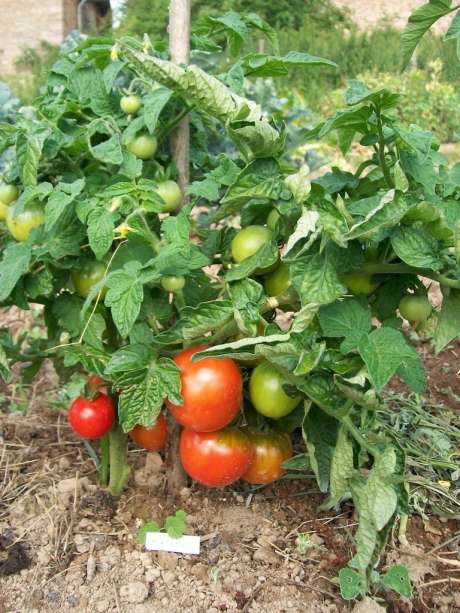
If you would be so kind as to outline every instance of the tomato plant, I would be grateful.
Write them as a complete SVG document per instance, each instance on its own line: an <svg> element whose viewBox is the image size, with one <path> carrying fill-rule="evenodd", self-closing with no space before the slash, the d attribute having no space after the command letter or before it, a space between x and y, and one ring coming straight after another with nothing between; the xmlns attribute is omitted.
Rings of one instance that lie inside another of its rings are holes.
<svg viewBox="0 0 460 613"><path fill-rule="evenodd" d="M289 437L285 434L274 432L260 432L249 430L248 434L255 451L254 458L248 470L243 474L242 479L252 484L258 485L271 483L279 478L284 474L284 470L282 466L283 462L292 456L292 446Z"/></svg>
<svg viewBox="0 0 460 613"><path fill-rule="evenodd" d="M6 231L1 231L0 303L3 308L41 305L46 334L34 339L4 328L0 335L0 374L7 383L17 376L27 381L50 358L63 384L89 372L103 379L117 408L112 427L101 440L101 482L118 496L129 474L126 456L127 434L137 428L153 429L165 405L184 429L180 454L187 471L200 482L220 486L239 478L248 470L249 444L245 433L221 429L239 417L243 395L243 377L236 363L242 363L249 396L261 419L287 421L305 440L309 470L314 471L320 491L329 493L323 508L334 508L352 497L359 521L353 570L366 587L396 517L409 511L404 452L376 420L386 384L396 374L417 395L425 390L424 368L408 334L395 324L401 299L421 290L420 276L439 284L442 302L434 322L433 343L438 353L460 334L460 295L459 248L460 192L456 171L435 145L435 135L401 123L394 112L399 94L383 88L373 91L357 80L350 81L344 108L301 134L302 145L333 136L346 158L354 140L361 142L364 161L356 170L348 158L323 173L311 173L303 158L286 148L286 130L295 129L244 96L244 82L322 65L337 70L335 63L301 52L279 57L274 32L264 22L243 14L236 45L233 14L217 27L206 21L192 44L215 49L226 35L230 41L224 61L205 71L193 63L186 67L169 62L161 45L142 43L131 38L78 40L54 65L31 114L19 114L14 123L0 123L2 182L18 187L17 200L6 205ZM187 116L190 120L191 151L190 178L185 199L170 179L178 173L167 141ZM239 53L265 33L271 46L270 54ZM142 104L122 112L117 105L126 92L135 91ZM407 299L400 306L403 317Z"/></svg>
<svg viewBox="0 0 460 613"><path fill-rule="evenodd" d="M150 429L140 425L136 426L128 433L130 437L138 446L151 451L160 451L164 449L167 439L167 422L164 413L160 413L155 424Z"/></svg>
<svg viewBox="0 0 460 613"><path fill-rule="evenodd" d="M74 400L69 409L68 414L69 423L74 432L83 438L90 439L95 439L100 438L108 432L114 423L115 417L115 413L112 401L105 393L99 393L92 399L80 396Z"/></svg>
<svg viewBox="0 0 460 613"><path fill-rule="evenodd" d="M248 469L254 457L254 448L248 436L240 430L232 428L225 429L207 433L194 431L187 429L182 430L180 442L180 455L182 464L186 472L193 480L210 487L224 487L238 480Z"/></svg>
<svg viewBox="0 0 460 613"><path fill-rule="evenodd" d="M239 370L234 361L228 358L207 358L194 362L193 356L207 347L199 346L187 349L178 354L173 360L180 370L181 394L184 404L175 404L168 400L166 404L178 423L192 430L203 432L218 430L228 425L236 416L241 408L242 400L242 378Z"/></svg>

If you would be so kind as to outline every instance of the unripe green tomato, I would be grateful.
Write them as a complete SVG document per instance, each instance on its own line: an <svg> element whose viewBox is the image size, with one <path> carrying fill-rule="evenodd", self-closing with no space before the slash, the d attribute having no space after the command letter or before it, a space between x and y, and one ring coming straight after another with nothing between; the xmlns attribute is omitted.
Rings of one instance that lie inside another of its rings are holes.
<svg viewBox="0 0 460 613"><path fill-rule="evenodd" d="M26 241L33 229L43 224L45 220L44 210L41 204L37 203L34 203L27 205L23 212L14 217L15 204L9 207L6 216L6 222L8 229L13 237L18 241Z"/></svg>
<svg viewBox="0 0 460 613"><path fill-rule="evenodd" d="M6 205L10 204L18 198L18 190L16 186L12 184L0 183L0 202Z"/></svg>
<svg viewBox="0 0 460 613"><path fill-rule="evenodd" d="M279 372L268 361L264 361L254 369L251 375L249 385L249 394L251 402L255 409L264 416L274 419L280 419L294 410L301 400L301 396L291 397L287 395L283 388L283 384L287 383Z"/></svg>
<svg viewBox="0 0 460 613"><path fill-rule="evenodd" d="M265 281L265 289L268 296L278 296L282 294L287 290L290 285L289 267L285 263L281 263L276 270L267 277Z"/></svg>
<svg viewBox="0 0 460 613"><path fill-rule="evenodd" d="M106 265L103 263L96 260L89 260L81 266L81 268L72 270L71 275L77 294L83 298L86 298L89 294L91 289L104 278L106 271ZM101 297L105 296L107 292L107 288L104 287L101 292Z"/></svg>
<svg viewBox="0 0 460 613"><path fill-rule="evenodd" d="M8 205L7 205L1 201L0 202L0 220L4 220L6 219L9 208Z"/></svg>
<svg viewBox="0 0 460 613"><path fill-rule="evenodd" d="M182 194L181 190L179 186L175 181L171 180L160 182L157 186L156 191L163 200L164 204L162 208L163 213L171 212L178 208L181 203L182 199Z"/></svg>
<svg viewBox="0 0 460 613"><path fill-rule="evenodd" d="M275 231L276 229L277 223L280 218L280 214L279 213L276 209L272 209L267 218L266 222L267 226L270 230Z"/></svg>
<svg viewBox="0 0 460 613"><path fill-rule="evenodd" d="M427 321L431 314L432 308L427 296L425 295L420 295L414 294L405 296L402 298L399 304L399 312L403 318L412 323L423 323Z"/></svg>
<svg viewBox="0 0 460 613"><path fill-rule="evenodd" d="M263 245L271 240L272 236L271 230L264 226L256 225L252 225L240 230L233 239L231 245L231 252L234 261L238 263L255 254Z"/></svg>
<svg viewBox="0 0 460 613"><path fill-rule="evenodd" d="M365 274L359 273L351 273L339 276L339 280L345 285L352 294L357 295L369 295L373 293L378 287L378 283L372 282L372 275Z"/></svg>
<svg viewBox="0 0 460 613"><path fill-rule="evenodd" d="M148 134L143 134L138 136L131 141L127 145L127 149L132 153L138 158L144 160L150 159L155 153L157 148L157 140L155 137Z"/></svg>
<svg viewBox="0 0 460 613"><path fill-rule="evenodd" d="M122 97L120 101L120 107L123 112L127 114L136 114L140 108L142 103L140 97L136 95L128 95Z"/></svg>
<svg viewBox="0 0 460 613"><path fill-rule="evenodd" d="M182 276L166 276L161 279L161 284L164 290L168 292L177 292L183 289L185 285L185 278Z"/></svg>

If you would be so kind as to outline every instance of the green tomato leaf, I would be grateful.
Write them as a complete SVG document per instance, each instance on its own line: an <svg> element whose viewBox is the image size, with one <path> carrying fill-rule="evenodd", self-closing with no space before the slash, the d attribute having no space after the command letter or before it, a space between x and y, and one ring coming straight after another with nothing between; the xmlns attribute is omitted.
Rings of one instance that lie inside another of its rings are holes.
<svg viewBox="0 0 460 613"><path fill-rule="evenodd" d="M318 406L313 405L307 413L303 423L303 436L309 455L311 467L315 474L320 491L324 493L328 491L331 471L331 466L332 458L337 440L337 436L339 427L339 422L335 419L322 411Z"/></svg>
<svg viewBox="0 0 460 613"><path fill-rule="evenodd" d="M384 586L395 591L402 596L410 600L412 596L412 586L407 567L400 565L392 565L386 572L381 579Z"/></svg>
<svg viewBox="0 0 460 613"><path fill-rule="evenodd" d="M349 567L346 567L339 570L339 583L341 596L345 600L352 600L366 593L366 586L365 581L362 575Z"/></svg>
<svg viewBox="0 0 460 613"><path fill-rule="evenodd" d="M118 410L120 423L124 432L128 432L138 424L151 428L155 423L160 413L165 399L169 398L173 403L182 404L180 376L180 370L170 358L161 358L157 361L151 361L144 379L140 382L122 389L119 398Z"/></svg>
<svg viewBox="0 0 460 613"><path fill-rule="evenodd" d="M330 66L336 68L337 64L330 60L301 52L292 51L284 56L273 56L260 53L252 53L247 55L242 58L242 65L245 76L256 77L266 77L287 75L290 68L304 67L314 65Z"/></svg>
<svg viewBox="0 0 460 613"><path fill-rule="evenodd" d="M320 506L324 509L330 509L336 506L350 491L350 480L354 475L356 471L354 466L353 447L348 434L348 431L345 426L341 426L339 430L336 445L332 454L330 478L330 494L326 502Z"/></svg>
<svg viewBox="0 0 460 613"><path fill-rule="evenodd" d="M291 264L290 269L291 277L294 287L299 294L302 306L313 303L318 304L327 304L333 302L338 298L343 295L345 290L338 277L336 268L337 260L337 251L327 248L321 253L303 256Z"/></svg>
<svg viewBox="0 0 460 613"><path fill-rule="evenodd" d="M423 36L431 27L435 22L451 12L452 4L451 0L429 0L429 2L418 8L410 15L407 25L402 35L403 49L403 67L407 66L415 49Z"/></svg>
<svg viewBox="0 0 460 613"><path fill-rule="evenodd" d="M150 532L160 532L161 529L159 524L154 521L147 522L140 527L138 531L138 544L145 545L146 538L146 534Z"/></svg>
<svg viewBox="0 0 460 613"><path fill-rule="evenodd" d="M436 271L440 271L444 265L441 253L440 243L428 233L420 228L404 226L397 228L391 239L391 243L394 250L398 257L406 263L411 266L422 268L428 268Z"/></svg>
<svg viewBox="0 0 460 613"><path fill-rule="evenodd" d="M3 346L0 344L0 376L5 383L10 383L12 375L7 355Z"/></svg>
<svg viewBox="0 0 460 613"><path fill-rule="evenodd" d="M368 334L372 327L372 315L369 306L365 301L361 301L357 299L347 299L322 307L319 312L319 321L325 337L339 338L344 337L344 340L341 345L341 351L345 354L351 351L357 347L362 336Z"/></svg>
<svg viewBox="0 0 460 613"><path fill-rule="evenodd" d="M27 272L31 261L32 253L31 246L27 243L14 243L7 246L4 252L2 260L0 264L0 302L8 298L23 274Z"/></svg>
<svg viewBox="0 0 460 613"><path fill-rule="evenodd" d="M165 521L165 528L168 535L172 538L176 539L182 537L185 531L186 527L186 513L182 510L177 510L174 516L168 516Z"/></svg>
<svg viewBox="0 0 460 613"><path fill-rule="evenodd" d="M101 259L108 251L112 244L114 236L114 221L113 216L109 211L102 207L98 207L90 211L86 221L87 225L87 232L90 246L97 259Z"/></svg>
<svg viewBox="0 0 460 613"><path fill-rule="evenodd" d="M367 336L362 336L358 346L358 350L362 357L367 367L371 381L380 392L393 375L399 372L411 389L419 393L423 393L426 382L423 366L415 348L408 344L401 331L389 327L382 327L373 331Z"/></svg>
<svg viewBox="0 0 460 613"><path fill-rule="evenodd" d="M161 344L173 344L187 340L192 340L203 336L210 331L218 329L233 320L233 305L231 301L225 300L218 300L211 302L206 302L201 304L196 307L187 307L182 310L180 320L169 329L162 332L155 336L155 342Z"/></svg>
<svg viewBox="0 0 460 613"><path fill-rule="evenodd" d="M143 98L143 115L144 123L151 135L154 134L157 126L160 115L172 96L172 91L164 87L159 87Z"/></svg>
<svg viewBox="0 0 460 613"><path fill-rule="evenodd" d="M139 277L139 271L136 265L132 265L126 264L124 269L112 272L107 277L106 284L109 289L105 298L105 305L111 308L112 317L117 328L122 337L127 337L139 314L143 298L143 287Z"/></svg>
<svg viewBox="0 0 460 613"><path fill-rule="evenodd" d="M441 352L449 343L460 335L460 290L455 289L451 289L447 292L444 288L443 293L443 299L442 308L439 316L438 325L435 332L434 343L436 353Z"/></svg>

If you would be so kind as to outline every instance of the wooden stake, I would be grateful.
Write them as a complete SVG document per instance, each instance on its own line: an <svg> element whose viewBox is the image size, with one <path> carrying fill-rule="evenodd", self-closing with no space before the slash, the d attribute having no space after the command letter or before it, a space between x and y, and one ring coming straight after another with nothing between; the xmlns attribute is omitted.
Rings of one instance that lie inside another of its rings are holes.
<svg viewBox="0 0 460 613"><path fill-rule="evenodd" d="M179 64L188 64L190 56L190 32L191 10L191 0L170 0L169 15L169 44L171 60ZM180 489L185 486L187 482L185 473L181 465L179 455L179 444L180 428L169 414L168 418L169 440L167 459L168 473L168 497L173 498L178 494ZM172 156L175 161L178 172L178 182L183 193L185 194L185 190L189 182L189 142L190 132L188 118L184 118L172 134L170 143Z"/></svg>
<svg viewBox="0 0 460 613"><path fill-rule="evenodd" d="M188 64L190 57L190 33L191 11L191 0L170 0L169 17L169 44L171 60L178 64ZM171 136L171 152L176 164L178 171L178 182L184 194L189 181L189 143L190 131L188 117L184 119L175 130Z"/></svg>

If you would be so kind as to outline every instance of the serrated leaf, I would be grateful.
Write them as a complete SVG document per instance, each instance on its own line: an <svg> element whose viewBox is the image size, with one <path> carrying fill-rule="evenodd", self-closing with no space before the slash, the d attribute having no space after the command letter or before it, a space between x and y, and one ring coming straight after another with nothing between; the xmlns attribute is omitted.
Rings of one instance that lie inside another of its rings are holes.
<svg viewBox="0 0 460 613"><path fill-rule="evenodd" d="M328 491L329 484L332 455L336 444L339 422L325 413L318 407L313 405L308 412L303 423L303 436L309 455L311 466L315 474L320 491L324 493Z"/></svg>
<svg viewBox="0 0 460 613"><path fill-rule="evenodd" d="M336 267L337 260L336 253L326 248L321 254L307 255L294 261L291 265L290 270L292 282L300 297L302 306L313 303L321 305L333 302L344 293L344 289L338 277Z"/></svg>
<svg viewBox="0 0 460 613"><path fill-rule="evenodd" d="M140 527L138 531L138 544L145 545L146 538L146 534L150 532L160 532L160 526L156 521L147 522Z"/></svg>
<svg viewBox="0 0 460 613"><path fill-rule="evenodd" d="M339 583L341 596L345 600L352 600L356 598L360 595L365 594L366 588L363 576L354 570L348 567L346 567L339 570Z"/></svg>
<svg viewBox="0 0 460 613"><path fill-rule="evenodd" d="M319 214L317 211L309 210L303 207L302 213L297 222L295 230L289 237L285 249L284 256L286 256L298 242L316 231L319 218Z"/></svg>
<svg viewBox="0 0 460 613"><path fill-rule="evenodd" d="M143 287L139 277L139 272L132 268L125 267L123 270L115 271L109 274L105 283L109 289L105 298L105 305L111 308L112 317L116 326L122 337L127 337L139 314L143 298Z"/></svg>
<svg viewBox="0 0 460 613"><path fill-rule="evenodd" d="M146 377L140 382L126 388L120 393L118 409L120 423L124 432L128 432L138 424L151 428L155 423L162 408L165 399L169 398L173 403L182 404L180 376L180 370L170 358L160 358L157 362L150 362Z"/></svg>
<svg viewBox="0 0 460 613"><path fill-rule="evenodd" d="M86 220L87 226L87 232L90 246L97 259L101 259L109 250L112 244L114 236L114 220L112 215L109 211L102 207L98 207L91 210Z"/></svg>
<svg viewBox="0 0 460 613"><path fill-rule="evenodd" d="M348 87L345 96L346 103L351 106L367 102L372 102L377 107L381 109L387 109L395 107L398 103L400 99L400 95L389 91L383 88L375 91L370 90L365 84L358 80L353 79L348 82Z"/></svg>
<svg viewBox="0 0 460 613"><path fill-rule="evenodd" d="M348 299L322 307L319 312L319 319L323 334L327 337L337 338L344 337L344 340L341 345L341 352L347 353L357 347L363 334L367 335L371 329L372 325L372 315L368 305L361 301L356 299Z"/></svg>
<svg viewBox="0 0 460 613"><path fill-rule="evenodd" d="M314 65L330 66L336 68L337 64L330 60L301 52L292 51L283 56L277 56L267 55L260 53L252 53L247 55L242 58L242 66L246 76L255 77L266 77L287 75L290 68L303 67Z"/></svg>
<svg viewBox="0 0 460 613"><path fill-rule="evenodd" d="M375 330L368 335L361 337L358 349L367 367L371 381L379 392L386 385L393 375L399 371L401 375L413 391L420 393L424 392L426 381L423 366L415 348L408 344L401 331L389 327L382 327Z"/></svg>
<svg viewBox="0 0 460 613"><path fill-rule="evenodd" d="M369 212L363 220L354 225L346 235L347 239L352 240L367 235L370 231L375 233L383 228L395 226L401 220L411 207L412 205L392 189L381 198L377 207Z"/></svg>
<svg viewBox="0 0 460 613"><path fill-rule="evenodd" d="M185 531L186 527L186 513L181 510L175 512L175 516L168 516L165 521L165 528L168 535L172 538L176 539L182 537Z"/></svg>
<svg viewBox="0 0 460 613"><path fill-rule="evenodd" d="M393 590L408 600L412 598L412 585L407 567L400 565L393 565L385 572L381 579L382 582L385 587Z"/></svg>
<svg viewBox="0 0 460 613"><path fill-rule="evenodd" d="M5 250L0 265L0 301L4 301L12 292L22 275L27 272L31 260L32 254L31 247L25 243L16 243L14 244L9 244Z"/></svg>
<svg viewBox="0 0 460 613"><path fill-rule="evenodd" d="M406 263L411 266L431 269L435 271L440 271L444 264L440 251L440 245L438 241L428 233L420 228L402 226L397 228L391 239L391 244L397 256Z"/></svg>
<svg viewBox="0 0 460 613"><path fill-rule="evenodd" d="M350 493L350 480L353 476L355 472L353 454L353 447L348 434L348 431L345 426L341 426L338 433L336 445L333 451L331 463L330 482L330 494L327 501L321 507L327 509L335 507L341 500L345 496Z"/></svg>
<svg viewBox="0 0 460 613"><path fill-rule="evenodd" d="M409 62L415 49L423 36L431 27L436 21L448 14L451 10L452 3L451 0L430 0L428 3L416 9L410 16L406 27L402 34L403 50L403 66L405 67Z"/></svg>
<svg viewBox="0 0 460 613"><path fill-rule="evenodd" d="M227 300L218 300L211 302L206 302L201 304L196 307L187 307L182 310L180 320L169 329L155 336L155 342L161 344L167 344L174 343L185 340L192 340L200 337L213 330L218 329L233 319L233 305L231 301Z"/></svg>
<svg viewBox="0 0 460 613"><path fill-rule="evenodd" d="M460 290L454 289L447 290L443 290L443 297L442 308L439 316L438 323L435 333L434 340L434 345L436 353L441 352L449 343L460 335Z"/></svg>
<svg viewBox="0 0 460 613"><path fill-rule="evenodd" d="M160 114L169 101L172 95L172 91L164 87L159 87L143 98L143 114L144 122L148 130L152 135L155 132Z"/></svg>

